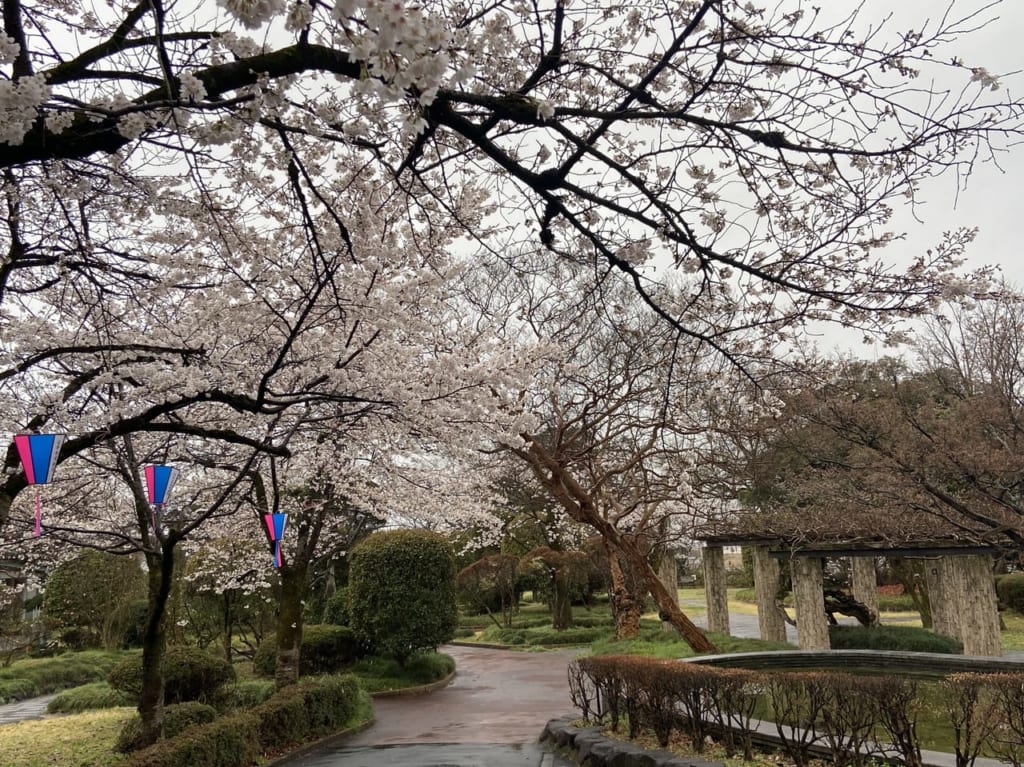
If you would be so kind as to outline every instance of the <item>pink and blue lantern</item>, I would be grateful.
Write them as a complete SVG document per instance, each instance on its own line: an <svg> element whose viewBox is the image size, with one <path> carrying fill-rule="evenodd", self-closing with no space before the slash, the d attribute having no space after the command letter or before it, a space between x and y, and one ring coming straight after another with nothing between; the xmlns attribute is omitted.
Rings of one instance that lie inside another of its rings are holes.
<svg viewBox="0 0 1024 767"><path fill-rule="evenodd" d="M174 467L167 465L148 465L144 468L149 502L153 508L153 523L155 528L157 524L157 513L165 504L179 476L179 471Z"/></svg>
<svg viewBox="0 0 1024 767"><path fill-rule="evenodd" d="M66 435L60 434L20 434L13 437L29 484L34 485L46 484L52 481L61 448ZM41 533L41 502L38 488L36 494L34 535L38 537Z"/></svg>
<svg viewBox="0 0 1024 767"><path fill-rule="evenodd" d="M266 524L270 539L274 546L273 559L275 567L282 567L281 543L286 525L287 517L287 513L273 513L264 515L264 519Z"/></svg>

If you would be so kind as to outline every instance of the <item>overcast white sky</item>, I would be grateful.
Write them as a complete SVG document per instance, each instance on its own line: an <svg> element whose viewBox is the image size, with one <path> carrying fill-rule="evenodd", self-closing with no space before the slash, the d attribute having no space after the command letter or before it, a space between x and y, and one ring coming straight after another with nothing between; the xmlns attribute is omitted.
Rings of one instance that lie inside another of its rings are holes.
<svg viewBox="0 0 1024 767"><path fill-rule="evenodd" d="M941 178L923 189L922 198L928 203L917 210L923 222L917 223L909 216L902 216L897 227L908 232L907 249L916 253L937 243L942 232L962 226L978 227L980 232L969 253L970 262L975 265L999 264L1013 284L1024 289L1024 256L1020 244L1024 230L1024 142L1000 158L1001 170L991 164L979 167L957 198L956 179L951 176ZM1000 75L1003 91L1019 99L1024 91L1024 0L1004 0L986 14L1000 17L997 21L957 43L957 53L968 66L984 66L991 74ZM865 11L879 18L893 12L897 29L905 29L917 20L942 14L948 4L943 0L865 0ZM961 9L980 8L987 4L981 0L967 0L956 5ZM850 7L857 4L849 0L841 0L836 4ZM821 6L831 5L837 0L822 0Z"/></svg>

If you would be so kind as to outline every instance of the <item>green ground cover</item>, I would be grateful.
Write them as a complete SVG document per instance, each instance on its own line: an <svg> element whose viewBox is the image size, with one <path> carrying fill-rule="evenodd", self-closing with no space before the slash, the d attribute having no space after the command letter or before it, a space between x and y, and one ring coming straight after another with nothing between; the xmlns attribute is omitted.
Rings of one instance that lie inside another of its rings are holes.
<svg viewBox="0 0 1024 767"><path fill-rule="evenodd" d="M4 755L4 767L52 767L56 765L88 765L92 767L113 767L124 760L125 756L112 750L123 725L136 713L133 708L123 707L75 714L54 719L28 721L0 726L0 754Z"/></svg>
<svg viewBox="0 0 1024 767"><path fill-rule="evenodd" d="M23 722L0 726L0 752L3 756L3 767L51 767L55 765L80 765L92 767L116 767L127 758L113 749L123 726L136 714L133 707L123 705L123 699L103 680L67 689L51 705L50 712L68 714L57 718ZM403 667L391 660L371 657L362 659L349 670L367 693L420 686L445 677L454 669L454 661L450 656L437 653L426 653L412 657ZM40 668L58 668L79 669L86 663L96 662L98 669L107 669L124 657L125 653L100 654L91 651L61 656L60 666L55 666L52 659L17 661L4 671L9 679L19 679L26 671L38 676ZM263 703L273 691L273 681L253 679L251 661L241 660L236 665L239 670L239 682L228 685L224 707L246 709ZM373 715L368 702L360 704L354 721L365 721ZM77 671L63 678L77 678Z"/></svg>

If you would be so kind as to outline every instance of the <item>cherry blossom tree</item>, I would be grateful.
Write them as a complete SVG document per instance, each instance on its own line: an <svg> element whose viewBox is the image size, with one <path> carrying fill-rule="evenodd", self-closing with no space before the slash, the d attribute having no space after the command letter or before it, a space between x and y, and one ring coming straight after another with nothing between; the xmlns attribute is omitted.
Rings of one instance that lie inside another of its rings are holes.
<svg viewBox="0 0 1024 767"><path fill-rule="evenodd" d="M745 324L762 324L785 336L811 317L878 329L891 316L916 310L951 285L956 258L941 250L913 255L901 268L882 257L898 236L887 228L895 205L914 204L921 183L948 169L968 176L973 162L991 157L1020 136L1021 106L982 65L959 57L956 40L991 20L992 4L955 3L911 29L895 29L860 6L838 16L797 0L768 8L726 0L692 0L680 3L452 2L225 0L215 11L203 3L126 2L98 9L39 0L6 3L2 57L5 66L0 157L9 184L63 170L88 186L90 174L112 167L140 183L153 160L202 166L216 156L251 165L266 141L279 150L276 165L309 181L309 195L325 194L340 158L416 194L415 206L435 204L454 213L482 255L499 253L512 240L539 240L559 259L581 253L624 278L676 328L741 359L725 328L693 328L653 298L647 265L657 258L700 276L691 286L694 296L713 294L722 284L740 284ZM16 215L11 218L8 272L31 267L44 253L20 231Z"/></svg>

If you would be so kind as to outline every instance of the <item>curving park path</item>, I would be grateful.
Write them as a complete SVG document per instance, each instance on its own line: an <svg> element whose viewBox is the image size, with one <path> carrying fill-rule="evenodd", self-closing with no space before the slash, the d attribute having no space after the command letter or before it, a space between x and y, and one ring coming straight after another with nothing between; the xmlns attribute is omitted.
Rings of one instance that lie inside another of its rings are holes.
<svg viewBox="0 0 1024 767"><path fill-rule="evenodd" d="M571 714L574 710L568 694L567 667L576 651L568 650L533 653L450 645L440 648L456 660L456 676L449 686L426 695L379 698L374 700L375 724L344 742L325 745L276 763L284 767L493 767L568 767L572 765L536 743L539 735L550 719Z"/></svg>

